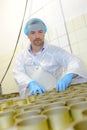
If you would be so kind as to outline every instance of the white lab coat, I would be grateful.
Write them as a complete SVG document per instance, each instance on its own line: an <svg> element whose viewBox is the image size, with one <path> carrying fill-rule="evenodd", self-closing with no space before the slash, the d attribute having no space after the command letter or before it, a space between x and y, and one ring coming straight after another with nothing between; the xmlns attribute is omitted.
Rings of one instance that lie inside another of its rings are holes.
<svg viewBox="0 0 87 130"><path fill-rule="evenodd" d="M37 81L37 82L43 86L48 90L53 88L56 87L56 83L61 76L63 76L63 72L67 73L66 74L70 73L74 73L79 75L81 78L78 77L71 82L76 83L87 81L87 71L84 66L80 59L76 57L75 56L68 53L64 50L60 48L53 45L49 45L49 44L45 42L44 46L44 50L40 52L37 56L35 56L28 50L30 49L29 47L20 52L18 56L17 57L15 65L13 70L14 76L15 79L19 87L19 91L21 96L23 97L27 97L29 94L29 88L27 87L29 82L33 80ZM82 81L80 80L83 79Z"/></svg>

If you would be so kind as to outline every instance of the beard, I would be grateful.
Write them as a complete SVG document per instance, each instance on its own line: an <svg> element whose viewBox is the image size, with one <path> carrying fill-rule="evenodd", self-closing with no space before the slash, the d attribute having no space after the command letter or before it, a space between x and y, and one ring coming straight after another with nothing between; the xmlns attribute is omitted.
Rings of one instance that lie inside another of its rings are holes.
<svg viewBox="0 0 87 130"><path fill-rule="evenodd" d="M34 40L33 43L34 45L38 46L42 46L44 44L44 40L43 40L39 38L38 38Z"/></svg>

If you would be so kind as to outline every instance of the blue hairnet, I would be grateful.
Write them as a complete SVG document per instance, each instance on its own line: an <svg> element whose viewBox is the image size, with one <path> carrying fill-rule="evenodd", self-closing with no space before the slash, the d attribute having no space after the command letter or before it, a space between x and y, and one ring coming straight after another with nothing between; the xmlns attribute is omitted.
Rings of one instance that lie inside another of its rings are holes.
<svg viewBox="0 0 87 130"><path fill-rule="evenodd" d="M37 18L33 18L28 21L27 22L25 26L24 31L25 35L29 36L27 35L29 34L31 30L29 30L31 25L36 24L42 24L43 26L42 30L43 30L45 34L47 30L47 28L45 24L41 19Z"/></svg>

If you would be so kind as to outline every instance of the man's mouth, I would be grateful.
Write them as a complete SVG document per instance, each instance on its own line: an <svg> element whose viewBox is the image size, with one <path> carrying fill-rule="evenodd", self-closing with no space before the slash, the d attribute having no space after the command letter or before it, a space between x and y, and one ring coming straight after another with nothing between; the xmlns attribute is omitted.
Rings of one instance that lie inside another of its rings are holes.
<svg viewBox="0 0 87 130"><path fill-rule="evenodd" d="M35 39L35 41L41 41L41 39Z"/></svg>

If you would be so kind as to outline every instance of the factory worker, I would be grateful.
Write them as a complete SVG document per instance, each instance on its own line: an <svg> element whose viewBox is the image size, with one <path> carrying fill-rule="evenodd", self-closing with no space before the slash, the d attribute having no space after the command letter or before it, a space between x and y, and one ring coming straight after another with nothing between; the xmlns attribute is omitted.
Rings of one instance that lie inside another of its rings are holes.
<svg viewBox="0 0 87 130"><path fill-rule="evenodd" d="M24 30L25 35L26 35L29 40L29 44L28 47L27 47L18 54L15 65L13 70L14 76L15 79L19 87L18 86L20 94L22 97L26 97L30 95L36 95L37 93L41 94L54 88L59 92L62 91L66 90L72 82L73 83L78 82L80 77L84 79L85 80L87 80L87 70L85 70L84 66L80 59L75 56L71 54L70 54L63 49L59 47L52 45L49 44L45 39L45 33L47 32L47 28L44 22L40 19L36 18L31 18L26 24Z"/></svg>

